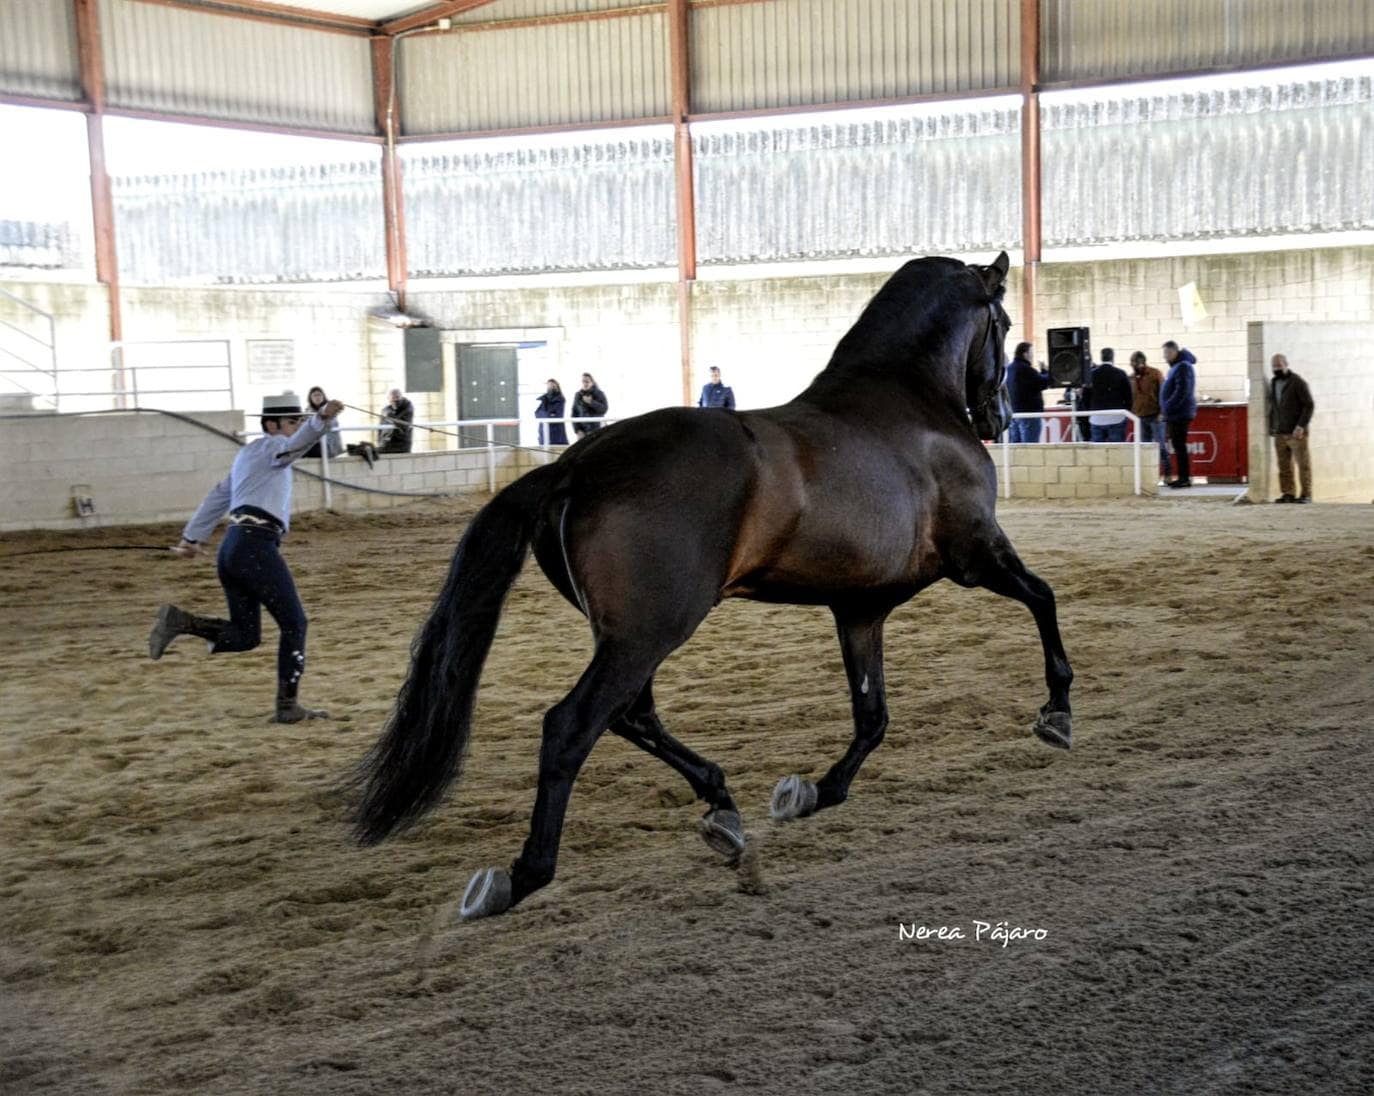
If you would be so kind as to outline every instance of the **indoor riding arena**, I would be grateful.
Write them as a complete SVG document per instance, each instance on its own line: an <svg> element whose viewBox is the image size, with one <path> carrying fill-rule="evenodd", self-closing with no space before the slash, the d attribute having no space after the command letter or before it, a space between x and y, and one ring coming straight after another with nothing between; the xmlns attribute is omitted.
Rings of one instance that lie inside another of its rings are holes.
<svg viewBox="0 0 1374 1096"><path fill-rule="evenodd" d="M1275 5L1185 0L324 0L288 7L251 0L8 0L0 15L0 496L0 1092L22 1094L313 1093L1364 1094L1374 1090L1374 816L1374 372L1374 16L1365 0ZM692 590L718 603L675 632L652 631ZM242 640L247 602L262 605L260 642ZM1119 368L1130 402L1103 402Z"/></svg>

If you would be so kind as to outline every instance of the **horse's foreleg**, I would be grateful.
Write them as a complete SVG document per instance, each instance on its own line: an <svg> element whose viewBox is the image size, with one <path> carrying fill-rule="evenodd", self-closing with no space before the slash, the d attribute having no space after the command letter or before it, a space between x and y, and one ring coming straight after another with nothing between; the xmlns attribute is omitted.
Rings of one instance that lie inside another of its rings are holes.
<svg viewBox="0 0 1374 1096"><path fill-rule="evenodd" d="M494 867L477 872L468 885L459 911L465 921L502 912L554 879L563 824L574 781L597 739L608 725L619 718L637 696L658 660L604 642L572 692L547 712L543 726L537 794L529 835L520 856L515 860L509 873Z"/></svg>
<svg viewBox="0 0 1374 1096"><path fill-rule="evenodd" d="M1051 587L1026 567L1009 543L1003 540L992 553L989 564L980 571L977 583L994 592L1021 602L1030 608L1038 628L1045 658L1045 676L1050 695L1032 728L1037 737L1057 748L1069 749L1071 744L1071 712L1069 693L1073 672L1061 640L1057 619L1055 598Z"/></svg>
<svg viewBox="0 0 1374 1096"><path fill-rule="evenodd" d="M851 705L854 723L854 737L847 751L816 785L795 775L784 778L775 788L771 808L772 817L780 821L804 816L845 801L850 785L867 755L883 740L888 721L883 672L883 628L886 612L875 619L851 620L837 611L836 623L851 695Z"/></svg>
<svg viewBox="0 0 1374 1096"><path fill-rule="evenodd" d="M668 733L656 714L650 679L629 710L610 727L611 731L662 761L685 778L698 798L707 803L710 808L700 823L703 838L712 849L733 861L743 852L745 841L742 820L727 787L723 772L717 765L699 756Z"/></svg>

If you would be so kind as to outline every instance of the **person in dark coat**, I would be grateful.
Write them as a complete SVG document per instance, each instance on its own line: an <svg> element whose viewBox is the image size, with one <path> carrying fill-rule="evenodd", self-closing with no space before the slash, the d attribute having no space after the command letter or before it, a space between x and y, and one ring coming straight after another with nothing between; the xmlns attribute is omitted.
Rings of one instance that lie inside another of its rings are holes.
<svg viewBox="0 0 1374 1096"><path fill-rule="evenodd" d="M1174 453L1178 472L1177 478L1166 485L1171 488L1191 487L1190 462L1187 446L1187 433L1197 411L1195 371L1196 358L1190 351L1171 340L1163 344L1163 354L1170 367L1160 391L1161 416L1165 421L1170 443Z"/></svg>
<svg viewBox="0 0 1374 1096"><path fill-rule="evenodd" d="M1033 346L1028 342L1022 342L1016 345L1013 358L1006 369L1005 382L1013 412L1044 412L1044 392L1050 385L1050 379L1046 370L1037 370L1031 361ZM1034 444L1039 441L1043 420L1039 418L1013 419L1010 426L1010 442Z"/></svg>
<svg viewBox="0 0 1374 1096"><path fill-rule="evenodd" d="M609 405L608 400L604 393L597 385L592 375L584 372L581 379L581 387L574 397L572 413L572 418L599 418L607 413ZM601 428L603 424L599 422L574 423L574 432L580 436L588 434Z"/></svg>
<svg viewBox="0 0 1374 1096"><path fill-rule="evenodd" d="M1092 370L1085 409L1094 413L1089 417L1092 442L1124 442L1126 438L1126 421L1124 413L1132 407L1134 395L1131 384L1125 373L1114 364L1114 350L1105 347L1101 352L1102 362Z"/></svg>
<svg viewBox="0 0 1374 1096"><path fill-rule="evenodd" d="M709 371L710 381L702 387L697 407L704 408L722 408L730 410L735 410L735 401L732 388L722 384L720 367L711 367Z"/></svg>
<svg viewBox="0 0 1374 1096"><path fill-rule="evenodd" d="M390 427L382 431L377 449L380 453L411 453L414 410L413 405L398 388L393 388L389 394L389 402L381 411L382 418Z"/></svg>
<svg viewBox="0 0 1374 1096"><path fill-rule="evenodd" d="M1310 459L1308 449L1308 428L1314 409L1314 403L1309 387L1303 378L1291 371L1286 355L1274 354L1271 360L1272 378L1266 389L1266 410L1269 434L1274 437L1279 470L1281 496L1274 501L1281 503L1310 503L1312 499L1312 483ZM1293 466L1295 458L1302 492L1295 496Z"/></svg>
<svg viewBox="0 0 1374 1096"><path fill-rule="evenodd" d="M565 414L566 400L559 383L556 379L550 378L547 382L546 392L539 398L535 412L536 419L548 419L559 420L548 425L548 445L568 445L566 427L562 420ZM541 422L538 429L539 445L545 445L545 425Z"/></svg>

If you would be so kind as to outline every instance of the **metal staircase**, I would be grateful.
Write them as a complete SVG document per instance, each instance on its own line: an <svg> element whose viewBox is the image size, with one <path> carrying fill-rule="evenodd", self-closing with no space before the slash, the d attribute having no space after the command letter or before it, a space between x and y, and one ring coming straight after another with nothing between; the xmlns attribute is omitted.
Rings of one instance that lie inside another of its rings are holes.
<svg viewBox="0 0 1374 1096"><path fill-rule="evenodd" d="M0 287L0 411L59 410L59 392L54 319L52 315L8 291Z"/></svg>

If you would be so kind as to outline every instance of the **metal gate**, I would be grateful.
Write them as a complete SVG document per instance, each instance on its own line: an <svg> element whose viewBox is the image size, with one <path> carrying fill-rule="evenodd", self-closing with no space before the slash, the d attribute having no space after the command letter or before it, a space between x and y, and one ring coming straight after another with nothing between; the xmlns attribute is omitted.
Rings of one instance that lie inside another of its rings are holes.
<svg viewBox="0 0 1374 1096"><path fill-rule="evenodd" d="M457 417L462 420L497 419L517 419L519 415L517 392L517 349L513 346L458 345L456 356ZM518 427L494 427L494 441L507 444L518 444ZM464 436L464 448L486 443L484 438Z"/></svg>

